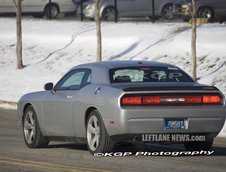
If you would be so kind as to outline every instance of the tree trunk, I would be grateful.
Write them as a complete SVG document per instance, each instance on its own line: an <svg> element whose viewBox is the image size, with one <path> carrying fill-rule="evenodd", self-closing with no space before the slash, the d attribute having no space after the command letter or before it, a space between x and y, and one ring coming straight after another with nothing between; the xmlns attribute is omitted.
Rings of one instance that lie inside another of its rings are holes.
<svg viewBox="0 0 226 172"><path fill-rule="evenodd" d="M102 44L101 29L100 11L101 4L101 0L95 0L95 16L96 28L97 44L97 54L96 61L100 62L101 60L102 62Z"/></svg>
<svg viewBox="0 0 226 172"><path fill-rule="evenodd" d="M197 7L196 0L192 0L192 39L191 43L192 59L192 75L194 80L197 80L197 59L196 46L197 30L196 26L197 22Z"/></svg>
<svg viewBox="0 0 226 172"><path fill-rule="evenodd" d="M21 69L25 66L23 66L22 53L22 25L21 27L22 20L21 13L22 9L21 4L22 4L22 0L13 0L14 6L15 6L16 14L16 19L17 35L17 43L16 47L17 61L17 69Z"/></svg>

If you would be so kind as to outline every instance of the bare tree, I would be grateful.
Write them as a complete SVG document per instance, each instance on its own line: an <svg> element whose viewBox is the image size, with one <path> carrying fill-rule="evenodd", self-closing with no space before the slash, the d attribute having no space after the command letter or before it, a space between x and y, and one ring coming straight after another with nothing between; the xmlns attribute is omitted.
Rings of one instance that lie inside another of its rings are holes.
<svg viewBox="0 0 226 172"><path fill-rule="evenodd" d="M95 0L95 16L96 28L97 44L97 54L96 61L100 61L98 62L102 61L102 42L101 27L100 11L101 5L101 0Z"/></svg>
<svg viewBox="0 0 226 172"><path fill-rule="evenodd" d="M192 25L192 39L191 44L192 60L192 75L194 80L197 80L197 57L196 46L197 30L197 7L196 0L192 0L192 23L191 21Z"/></svg>
<svg viewBox="0 0 226 172"><path fill-rule="evenodd" d="M17 35L17 43L16 47L17 61L17 67L18 69L22 69L24 66L23 67L22 52L22 25L21 27L22 20L21 13L22 9L21 4L22 6L22 0L13 0L13 3L15 7L16 13L16 19Z"/></svg>

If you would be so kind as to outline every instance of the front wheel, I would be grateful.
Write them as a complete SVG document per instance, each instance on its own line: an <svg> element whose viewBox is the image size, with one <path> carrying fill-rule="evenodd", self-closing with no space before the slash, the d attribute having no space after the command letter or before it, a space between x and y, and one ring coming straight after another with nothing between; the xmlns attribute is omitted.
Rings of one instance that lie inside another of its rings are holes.
<svg viewBox="0 0 226 172"><path fill-rule="evenodd" d="M117 13L115 8L113 7L108 7L104 9L102 15L102 19L106 21L114 21L116 17Z"/></svg>
<svg viewBox="0 0 226 172"><path fill-rule="evenodd" d="M25 114L23 120L23 133L25 142L28 147L33 148L43 147L48 145L49 141L47 137L43 136L38 123L37 116L33 107L31 106L30 106L26 109Z"/></svg>
<svg viewBox="0 0 226 172"><path fill-rule="evenodd" d="M213 138L212 140L204 142L188 142L184 143L184 145L186 149L186 150L191 151L199 151L203 150L207 151L212 149L213 143Z"/></svg>
<svg viewBox="0 0 226 172"><path fill-rule="evenodd" d="M214 16L214 14L211 8L209 7L201 7L198 11L198 18L213 18Z"/></svg>
<svg viewBox="0 0 226 172"><path fill-rule="evenodd" d="M174 8L172 4L167 4L169 5L165 5L162 10L162 17L167 20L170 20L174 18Z"/></svg>
<svg viewBox="0 0 226 172"><path fill-rule="evenodd" d="M110 152L113 148L113 142L109 136L104 125L104 123L101 117L99 112L97 110L93 110L88 117L86 125L87 138L87 142L88 148L91 154L97 153L101 153Z"/></svg>
<svg viewBox="0 0 226 172"><path fill-rule="evenodd" d="M47 5L44 11L44 15L48 18L56 18L59 14L60 12L57 6L55 4L49 5L51 4Z"/></svg>

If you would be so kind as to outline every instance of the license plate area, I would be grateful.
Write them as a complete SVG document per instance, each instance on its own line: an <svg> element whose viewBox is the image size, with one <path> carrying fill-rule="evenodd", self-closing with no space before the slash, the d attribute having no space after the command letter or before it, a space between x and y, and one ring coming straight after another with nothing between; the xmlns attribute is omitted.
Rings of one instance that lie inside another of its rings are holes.
<svg viewBox="0 0 226 172"><path fill-rule="evenodd" d="M167 130L176 130L174 129L178 130L182 130L186 129L185 124L185 120L183 119L165 119L164 122L164 128Z"/></svg>

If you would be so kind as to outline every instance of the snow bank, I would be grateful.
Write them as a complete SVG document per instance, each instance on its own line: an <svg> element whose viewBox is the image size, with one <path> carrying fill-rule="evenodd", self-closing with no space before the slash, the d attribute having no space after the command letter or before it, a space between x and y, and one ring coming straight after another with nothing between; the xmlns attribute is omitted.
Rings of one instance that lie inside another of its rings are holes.
<svg viewBox="0 0 226 172"><path fill-rule="evenodd" d="M16 32L15 19L5 18L0 18L0 100L13 101L18 101L21 96L26 93L39 90L43 90L43 85L50 81L55 82L60 79L64 73L77 64L95 61L96 48L95 25L93 22L66 21L48 21L40 19L23 19L23 53L25 68L21 70L16 70L16 53L15 55ZM174 64L180 67L191 75L191 57L190 48L191 30L188 23L156 23L156 24L140 22L122 22L117 24L113 23L102 23L103 41L103 52L104 60L138 60L136 59L164 62ZM226 95L226 43L225 39L226 35L226 24L208 24L198 27L198 34L197 51L198 55L198 72L199 82L217 86ZM225 127L222 135L226 137L226 129Z"/></svg>

